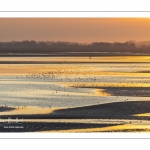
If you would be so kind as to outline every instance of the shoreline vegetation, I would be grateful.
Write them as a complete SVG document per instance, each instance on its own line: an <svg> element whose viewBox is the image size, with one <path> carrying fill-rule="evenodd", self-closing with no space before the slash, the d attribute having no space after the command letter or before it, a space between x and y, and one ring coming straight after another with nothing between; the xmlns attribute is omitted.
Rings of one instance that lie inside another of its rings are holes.
<svg viewBox="0 0 150 150"><path fill-rule="evenodd" d="M131 41L123 42L125 43L116 42L112 43L106 42L96 42L85 44L78 43L74 42L63 42L59 41L55 42L51 41L47 42L37 42L32 40L30 41L27 40L25 41L0 42L0 56L2 57L9 56L13 57L14 56L41 56L46 56L44 57L51 56L60 56L58 57L65 56L105 56L110 55L108 56L119 55L146 55L150 55L150 42L145 44L144 42L141 42L140 45L135 42Z"/></svg>

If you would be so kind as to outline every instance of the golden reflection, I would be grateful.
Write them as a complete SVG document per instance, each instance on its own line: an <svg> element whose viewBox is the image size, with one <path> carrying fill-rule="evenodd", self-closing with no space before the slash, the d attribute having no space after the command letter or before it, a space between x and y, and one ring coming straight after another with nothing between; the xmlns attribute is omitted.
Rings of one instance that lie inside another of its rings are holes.
<svg viewBox="0 0 150 150"><path fill-rule="evenodd" d="M32 62L60 62L64 63L69 62L92 62L90 63L95 62L147 62L145 63L150 62L150 56L103 56L99 57L90 57L92 58L86 57L8 57L10 58L6 57L2 57L0 61L3 62L3 61L10 62L27 62L25 63Z"/></svg>
<svg viewBox="0 0 150 150"><path fill-rule="evenodd" d="M36 114L48 114L54 112L52 111L59 109L57 108L41 107L29 106L25 107L27 106L18 106L20 107L16 107L14 110L1 112L0 111L0 115L27 115L31 114L29 115Z"/></svg>
<svg viewBox="0 0 150 150"><path fill-rule="evenodd" d="M99 89L94 91L96 92L95 95L96 96L110 96L112 95L104 91L104 89Z"/></svg>
<svg viewBox="0 0 150 150"><path fill-rule="evenodd" d="M130 72L134 70L127 64L128 68L128 70L124 70L123 67L121 71L116 68L120 68L119 69L124 66L120 65L122 66L113 66L101 65L91 66L91 64L86 66L84 64L84 66L76 64L34 64L0 64L0 75L17 75L42 76L46 77L50 76L61 77L65 77L66 75L70 75L67 77L77 77L82 76L88 78L91 76L91 79L94 81L93 77L110 76L132 77L149 77L149 73L140 72L136 71L137 72ZM150 66L147 66L147 71L150 67ZM134 67L136 66L131 66Z"/></svg>
<svg viewBox="0 0 150 150"><path fill-rule="evenodd" d="M0 75L27 75L27 74L29 75L35 73L33 74L37 74L41 73L41 76L43 72L53 71L57 71L63 69L71 69L71 67L67 66L63 66L65 67L57 65L53 66L49 65L31 64L32 65L24 64L20 64L22 65L16 64L12 64L8 65L4 64L5 65L0 64Z"/></svg>
<svg viewBox="0 0 150 150"><path fill-rule="evenodd" d="M75 133L80 132L78 133L89 132L122 132L126 131L127 132L132 132L130 131L135 132L141 132L139 131L144 132L150 132L150 125L138 125L134 124L136 125L128 124L124 124L126 125L119 125L106 127L98 128L94 128L78 129L62 130L55 130L51 132L68 132ZM50 131L45 131L48 132Z"/></svg>
<svg viewBox="0 0 150 150"><path fill-rule="evenodd" d="M146 113L142 114L136 114L132 116L140 116L138 117L142 116L146 116L149 117L150 115L150 113Z"/></svg>

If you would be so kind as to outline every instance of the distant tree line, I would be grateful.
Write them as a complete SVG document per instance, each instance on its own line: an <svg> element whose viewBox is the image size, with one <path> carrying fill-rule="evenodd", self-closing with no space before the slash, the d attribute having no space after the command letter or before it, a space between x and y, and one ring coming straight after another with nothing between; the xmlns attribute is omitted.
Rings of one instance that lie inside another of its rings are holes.
<svg viewBox="0 0 150 150"><path fill-rule="evenodd" d="M150 53L150 46L142 45L140 47L136 47L135 43L129 42L121 43L117 42L113 43L105 42L95 42L88 44L73 43L67 42L45 42L27 41L24 41L20 42L0 42L0 53L48 53L67 52L120 52L139 53Z"/></svg>

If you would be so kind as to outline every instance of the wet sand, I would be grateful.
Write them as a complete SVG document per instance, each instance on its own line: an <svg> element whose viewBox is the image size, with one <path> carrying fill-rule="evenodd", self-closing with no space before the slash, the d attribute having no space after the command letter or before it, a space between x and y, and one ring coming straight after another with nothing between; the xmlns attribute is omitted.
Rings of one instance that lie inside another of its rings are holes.
<svg viewBox="0 0 150 150"><path fill-rule="evenodd" d="M0 115L1 120L1 124L0 131L5 132L25 132L44 131L51 132L55 131L64 132L132 132L145 132L150 131L150 116L144 116L138 115L136 114L141 114L150 113L150 101L140 101L136 102L132 101L134 102L120 102L104 104L89 106L80 107L64 109L59 109L51 111L48 112L50 113L44 114L28 114L22 115L21 113L22 109L20 110L20 114L15 115L13 114L11 115L11 119L30 119L27 121L20 122L15 123L13 122L8 124L7 122L3 122L3 118L4 119L10 118L10 115ZM77 122L73 121L76 119L81 119L79 120L86 119L99 119L108 119L108 121L109 122L104 121L90 122ZM51 121L52 120L42 122L38 121L33 121L35 119L52 119L56 120L55 122ZM24 128L7 128L8 125L15 126L19 126ZM120 122L115 122L114 119L123 120ZM60 121L64 119L70 120L70 122L64 121ZM128 121L126 121L122 121L128 118ZM111 124L109 121L112 121ZM143 121L147 120L147 122ZM30 121L31 118L32 121ZM6 126L6 128L3 127ZM115 123L112 122L114 121Z"/></svg>
<svg viewBox="0 0 150 150"><path fill-rule="evenodd" d="M3 112L0 111L0 116L5 115L9 116L18 115L35 115L48 114L52 112L58 108L52 108L46 107L48 108L40 107L31 106L25 107L27 106L23 106L21 107L13 107L15 108L9 107L3 107Z"/></svg>
<svg viewBox="0 0 150 150"><path fill-rule="evenodd" d="M51 109L45 108L45 110L44 112L44 108L41 108L45 114L40 113L40 107L39 110L38 110L36 115L35 113L33 114L29 113L24 115L22 115L25 110L22 109L14 111L8 113L0 113L0 118L5 119L7 119L10 115L11 113L11 117L12 119L18 117L18 118L29 119L144 119L149 120L150 118L149 116L138 116L135 114L139 114L150 113L150 101L128 101L124 102L117 102L104 104L88 106L60 109L62 108L55 109L49 108ZM18 113L15 114L16 111L18 111ZM33 111L34 113L34 108Z"/></svg>

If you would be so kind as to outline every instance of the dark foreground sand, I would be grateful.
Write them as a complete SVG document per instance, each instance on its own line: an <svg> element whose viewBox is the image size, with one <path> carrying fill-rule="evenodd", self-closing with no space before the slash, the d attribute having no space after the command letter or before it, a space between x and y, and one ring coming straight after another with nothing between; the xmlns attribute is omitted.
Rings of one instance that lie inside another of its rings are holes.
<svg viewBox="0 0 150 150"><path fill-rule="evenodd" d="M25 122L15 123L1 122L0 125L0 132L28 132L45 131L49 131L66 130L79 129L94 128L98 128L112 126L117 124L102 124L86 123L73 123L57 122Z"/></svg>
<svg viewBox="0 0 150 150"><path fill-rule="evenodd" d="M11 115L12 120L13 119L15 119L17 117L21 119L23 118L24 119L144 119L149 120L150 118L150 117L146 116L133 116L133 115L146 113L150 113L150 101L128 101L124 102L119 102L103 104L87 106L79 107L64 109L60 109L56 110L51 113L47 114L43 114L23 115ZM6 115L2 115L4 116L0 116L1 119L5 119L11 116Z"/></svg>
<svg viewBox="0 0 150 150"><path fill-rule="evenodd" d="M126 102L120 102L104 104L88 106L72 108L56 110L49 114L33 115L13 115L12 114L11 119L17 119L15 118L22 119L71 119L117 119L122 120L120 119L137 120L150 120L150 116L136 116L134 115L139 114L150 113L150 101L128 101ZM22 128L8 128L9 124L6 122L5 124L3 123L1 122L0 128L0 132L31 132L36 131L59 130L76 129L97 128L105 127L109 126L113 126L115 124L110 124L88 123L78 123L48 122L23 122L11 123L11 125L20 126L24 127ZM7 118L11 116L7 116L3 115L4 116L0 116L1 119L9 119ZM6 127L7 128L4 128L4 124Z"/></svg>
<svg viewBox="0 0 150 150"><path fill-rule="evenodd" d="M130 101L126 102L119 102L111 103L96 105L81 107L65 109L58 110L54 111L52 115L55 117L68 118L73 118L98 119L139 119L139 117L140 116L132 116L136 114L150 113L150 101ZM141 117L140 119L150 119L150 117Z"/></svg>

